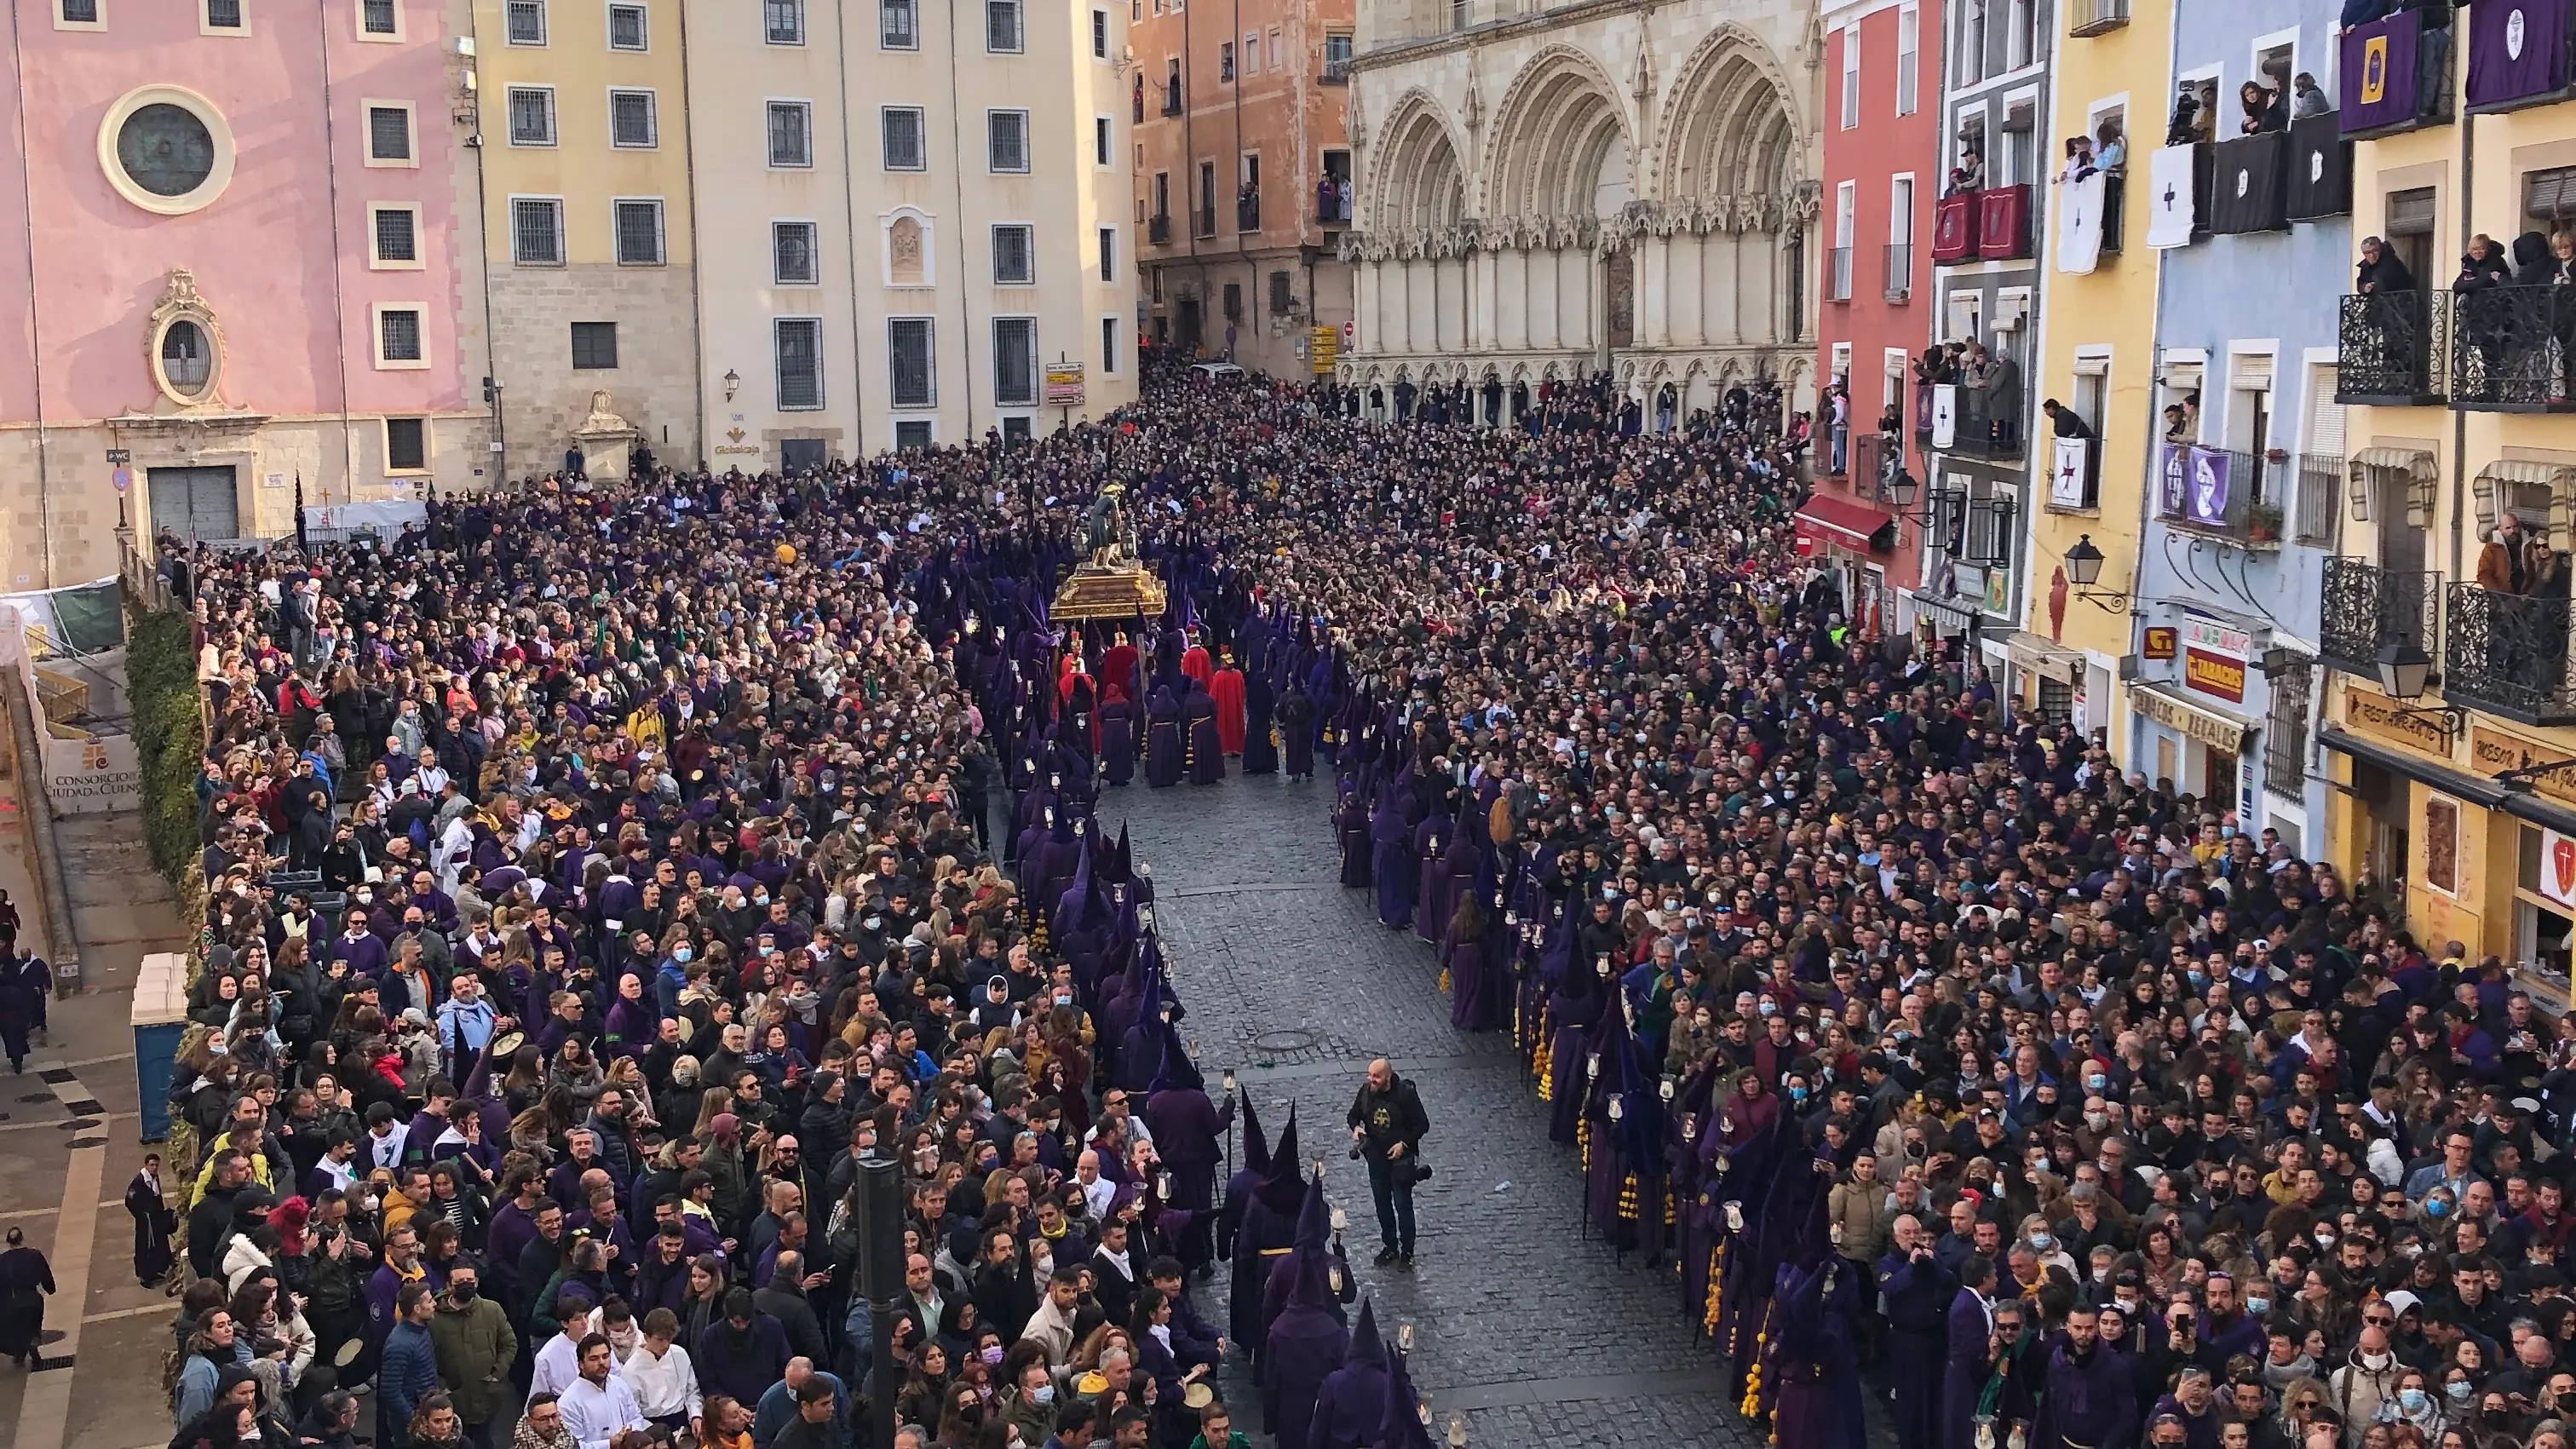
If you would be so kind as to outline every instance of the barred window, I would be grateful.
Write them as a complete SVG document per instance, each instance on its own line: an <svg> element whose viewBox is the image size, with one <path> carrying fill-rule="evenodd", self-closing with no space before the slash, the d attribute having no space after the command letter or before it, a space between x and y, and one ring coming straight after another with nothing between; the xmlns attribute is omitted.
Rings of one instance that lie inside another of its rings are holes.
<svg viewBox="0 0 2576 1449"><path fill-rule="evenodd" d="M986 0L985 6L987 51L995 53L1018 53L1024 48L1021 0Z"/></svg>
<svg viewBox="0 0 2576 1449"><path fill-rule="evenodd" d="M654 148L658 141L658 133L655 92L649 90L616 90L610 96L612 145L621 148Z"/></svg>
<svg viewBox="0 0 2576 1449"><path fill-rule="evenodd" d="M923 142L924 117L921 109L913 107L885 107L882 112L881 127L883 168L890 171L920 171L927 168Z"/></svg>
<svg viewBox="0 0 2576 1449"><path fill-rule="evenodd" d="M1030 112L1023 110L988 110L988 164L991 171L997 173L1027 173L1030 169L1028 141Z"/></svg>
<svg viewBox="0 0 2576 1449"><path fill-rule="evenodd" d="M1035 282L1033 228L1024 224L1004 224L993 227L993 280L996 285L1031 285Z"/></svg>
<svg viewBox="0 0 2576 1449"><path fill-rule="evenodd" d="M513 262L521 266L558 266L563 264L562 201L552 198L517 198L512 201Z"/></svg>
<svg viewBox="0 0 2576 1449"><path fill-rule="evenodd" d="M362 0L362 29L365 34L390 36L399 33L396 0Z"/></svg>
<svg viewBox="0 0 2576 1449"><path fill-rule="evenodd" d="M2304 798L2307 767L2308 725L2315 666L2313 661L2301 660L2271 679L2263 742L2265 786L2269 792L2291 799Z"/></svg>
<svg viewBox="0 0 2576 1449"><path fill-rule="evenodd" d="M548 88L514 87L508 92L508 110L511 144L515 146L551 146L556 144L554 92Z"/></svg>
<svg viewBox="0 0 2576 1449"><path fill-rule="evenodd" d="M782 410L816 410L825 406L821 373L820 320L815 318L781 318L774 321L778 407Z"/></svg>
<svg viewBox="0 0 2576 1449"><path fill-rule="evenodd" d="M618 264L632 266L658 266L664 263L663 236L663 205L658 199L617 200L614 204L615 238Z"/></svg>
<svg viewBox="0 0 2576 1449"><path fill-rule="evenodd" d="M68 24L95 24L99 22L98 0L62 0L60 14L62 21Z"/></svg>
<svg viewBox="0 0 2576 1449"><path fill-rule="evenodd" d="M575 322L570 325L571 365L574 370L613 370L618 367L617 324L613 322Z"/></svg>
<svg viewBox="0 0 2576 1449"><path fill-rule="evenodd" d="M379 354L384 363L423 361L421 313L416 309L386 309L379 314Z"/></svg>
<svg viewBox="0 0 2576 1449"><path fill-rule="evenodd" d="M374 211L373 224L376 258L379 263L411 263L419 260L416 231L416 214L408 207L385 207Z"/></svg>
<svg viewBox="0 0 2576 1449"><path fill-rule="evenodd" d="M802 45L805 40L805 14L803 0L764 0L765 41L774 45Z"/></svg>
<svg viewBox="0 0 2576 1449"><path fill-rule="evenodd" d="M507 40L512 45L545 45L547 38L547 17L545 0L507 0Z"/></svg>
<svg viewBox="0 0 2576 1449"><path fill-rule="evenodd" d="M1037 319L1025 317L995 318L993 325L995 403L1001 407L1034 406L1038 401Z"/></svg>
<svg viewBox="0 0 2576 1449"><path fill-rule="evenodd" d="M244 25L241 0L206 0L206 22L209 27L224 29L239 29Z"/></svg>
<svg viewBox="0 0 2576 1449"><path fill-rule="evenodd" d="M891 400L895 407L930 407L936 404L932 322L929 318L894 318L889 321L889 363Z"/></svg>
<svg viewBox="0 0 2576 1449"><path fill-rule="evenodd" d="M387 467L393 471L418 471L426 469L427 444L425 419L418 417L397 418L389 417L384 420Z"/></svg>
<svg viewBox="0 0 2576 1449"><path fill-rule="evenodd" d="M881 47L887 49L910 50L919 48L918 9L917 0L880 0L880 33Z"/></svg>
<svg viewBox="0 0 2576 1449"><path fill-rule="evenodd" d="M369 159L382 162L398 162L412 160L410 112L403 107L377 106L368 110L368 133Z"/></svg>
<svg viewBox="0 0 2576 1449"><path fill-rule="evenodd" d="M811 105L804 102L771 102L768 106L768 142L769 164L774 168L810 168L813 164L810 121Z"/></svg>
<svg viewBox="0 0 2576 1449"><path fill-rule="evenodd" d="M811 222L773 222L773 280L776 285L812 286L818 284L819 274L816 239L817 225Z"/></svg>
<svg viewBox="0 0 2576 1449"><path fill-rule="evenodd" d="M648 49L648 17L646 7L640 4L612 4L609 10L609 47L614 50L640 52Z"/></svg>

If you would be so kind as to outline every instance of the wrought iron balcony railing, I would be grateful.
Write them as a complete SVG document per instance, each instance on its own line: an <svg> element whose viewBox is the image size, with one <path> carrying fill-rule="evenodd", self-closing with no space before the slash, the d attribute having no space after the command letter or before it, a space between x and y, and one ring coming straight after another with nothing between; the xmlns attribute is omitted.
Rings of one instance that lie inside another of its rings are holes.
<svg viewBox="0 0 2576 1449"><path fill-rule="evenodd" d="M2343 296L2339 301L2336 402L2377 406L2437 406L2445 395L2452 359L2453 297L2447 292L2384 292Z"/></svg>
<svg viewBox="0 0 2576 1449"><path fill-rule="evenodd" d="M2506 286L2456 294L2452 300L2449 397L2455 408L2480 411L2535 412L2565 411L2572 407L2569 383L2571 343L2576 343L2576 307L2559 287Z"/></svg>
<svg viewBox="0 0 2576 1449"><path fill-rule="evenodd" d="M1148 242L1152 245L1168 245L1172 239L1172 219L1169 214L1157 214L1150 218L1148 225Z"/></svg>
<svg viewBox="0 0 2576 1449"><path fill-rule="evenodd" d="M2292 538L2300 544L2319 545L2331 543L2335 535L2336 513L2343 495L2345 463L2341 456L2304 454L2297 459L2295 506L2292 521Z"/></svg>
<svg viewBox="0 0 2576 1449"><path fill-rule="evenodd" d="M2170 471L2157 497L2157 516L2170 526L2257 547L2277 547L2283 540L2286 522L2278 477L2288 466L2259 453L2169 443L2159 446L2158 464Z"/></svg>
<svg viewBox="0 0 2576 1449"><path fill-rule="evenodd" d="M2576 684L2569 677L2570 603L2566 597L2536 597L2491 591L2469 582L2447 585L2444 612L2444 698L2535 725L2576 724Z"/></svg>
<svg viewBox="0 0 2576 1449"><path fill-rule="evenodd" d="M2406 642L2436 656L2442 578L2437 572L2396 572L2358 558L2330 557L2324 561L2320 646L2322 656L2334 667L2358 674L2373 675L2378 654L2391 643Z"/></svg>

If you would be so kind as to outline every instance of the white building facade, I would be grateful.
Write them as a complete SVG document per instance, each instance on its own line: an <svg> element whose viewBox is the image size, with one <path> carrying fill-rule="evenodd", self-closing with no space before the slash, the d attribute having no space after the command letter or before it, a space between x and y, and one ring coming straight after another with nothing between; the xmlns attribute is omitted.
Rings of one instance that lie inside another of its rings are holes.
<svg viewBox="0 0 2576 1449"><path fill-rule="evenodd" d="M1624 393L1650 403L1667 396L1680 414L1714 404L1734 382L1773 377L1788 387L1793 408L1813 406L1822 43L1814 5L1792 0L1596 0L1523 10L1524 0L1361 0L1350 122L1357 174L1356 225L1341 250L1356 266L1356 321L1339 370L1343 381L1369 388L1469 384L1484 419L1498 390L1515 400L1549 380L1612 371Z"/></svg>

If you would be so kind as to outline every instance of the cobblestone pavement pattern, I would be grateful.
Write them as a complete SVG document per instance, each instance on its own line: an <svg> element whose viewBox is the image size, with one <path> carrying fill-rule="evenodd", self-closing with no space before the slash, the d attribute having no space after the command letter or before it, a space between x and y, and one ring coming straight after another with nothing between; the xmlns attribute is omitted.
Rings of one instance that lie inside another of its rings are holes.
<svg viewBox="0 0 2576 1449"><path fill-rule="evenodd" d="M1107 830L1127 821L1138 858L1153 868L1161 927L1187 1014L1182 1026L1212 1084L1232 1065L1274 1137L1295 1100L1308 1157L1324 1156L1327 1191L1349 1213L1348 1256L1390 1339L1403 1322L1414 1326L1413 1378L1435 1407L1435 1443L1451 1412L1465 1413L1471 1444L1720 1446L1749 1449L1762 1441L1725 1405L1712 1352L1685 1329L1670 1274L1582 1237L1578 1176L1569 1151L1546 1141L1545 1110L1517 1074L1506 1034L1469 1035L1451 1027L1431 948L1376 921L1369 893L1343 890L1327 824L1330 784L1235 776L1217 787L1111 790L1098 811ZM1370 1265L1378 1243L1364 1171L1347 1157L1345 1114L1370 1059L1383 1054L1416 1083L1433 1127L1423 1149L1436 1174L1417 1194L1418 1268L1410 1277ZM1229 1402L1257 1403L1247 1368L1231 1360L1224 1373ZM1221 1315L1223 1275L1203 1307Z"/></svg>

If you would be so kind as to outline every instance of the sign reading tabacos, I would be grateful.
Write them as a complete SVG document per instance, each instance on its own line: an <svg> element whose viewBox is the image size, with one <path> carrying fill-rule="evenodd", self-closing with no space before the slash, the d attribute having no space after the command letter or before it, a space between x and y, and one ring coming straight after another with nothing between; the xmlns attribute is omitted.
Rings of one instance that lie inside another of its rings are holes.
<svg viewBox="0 0 2576 1449"><path fill-rule="evenodd" d="M2184 682L2191 688L2229 702L2241 703L2245 696L2246 671L2251 655L2251 636L2247 631L2207 618L2187 615L2180 626Z"/></svg>

